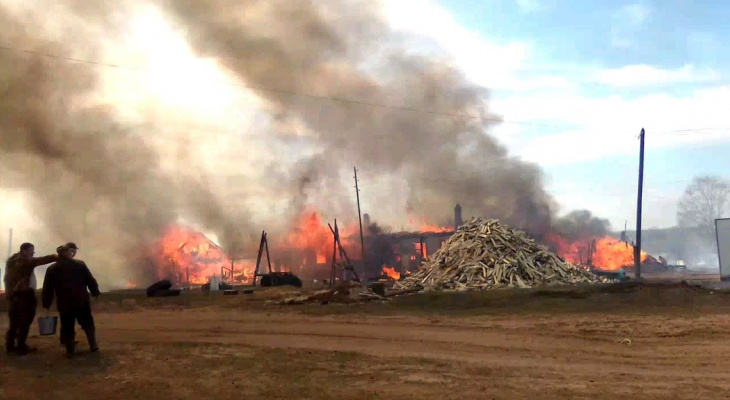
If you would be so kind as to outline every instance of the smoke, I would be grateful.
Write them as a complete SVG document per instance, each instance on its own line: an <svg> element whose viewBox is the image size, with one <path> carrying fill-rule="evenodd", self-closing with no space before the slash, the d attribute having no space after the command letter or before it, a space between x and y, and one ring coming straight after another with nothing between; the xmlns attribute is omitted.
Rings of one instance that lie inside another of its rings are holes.
<svg viewBox="0 0 730 400"><path fill-rule="evenodd" d="M98 88L98 73L88 66L25 53L4 50L0 55L0 163L4 172L0 178L3 187L24 189L32 194L28 205L52 240L59 244L71 240L81 244L83 257L94 267L102 282L112 283L125 279L144 279L154 274L144 262L144 249L161 236L164 231L182 215L194 218L205 226L215 230L226 240L246 221L246 213L235 214L221 206L203 178L185 180L184 184L164 170L162 153L152 137L155 127L134 125L120 119L111 109L90 100ZM0 8L0 43L11 43L19 49L44 51L43 44L54 35L41 24L32 26L27 18L20 19L5 8ZM57 52L69 54L73 49L85 49L79 57L89 56L97 50L95 43L85 40L76 43L72 38L54 48ZM88 21L85 26L89 35L100 27ZM175 167L185 173L186 158L182 157ZM68 2L77 12L82 3ZM86 16L99 12L101 8L94 8ZM109 20L102 18L94 21L106 24Z"/></svg>
<svg viewBox="0 0 730 400"><path fill-rule="evenodd" d="M354 164L374 175L393 174L403 177L409 186L406 202L417 213L439 221L449 221L454 203L461 203L466 215L483 215L500 218L511 224L533 231L543 230L548 226L554 205L545 188L539 167L508 156L506 149L486 133L493 119L486 104L487 90L468 81L459 70L438 60L408 53L407 42L384 23L372 2L352 1L213 1L171 0L162 2L168 13L187 34L187 38L199 56L217 59L249 87L271 89L256 92L266 99L284 126L304 124L309 135L309 144L322 150L287 178L300 190L317 185L318 177ZM372 107L362 104L386 104L434 111L439 113L410 112L400 108ZM295 94L311 94L337 99L355 99L358 103L319 100ZM326 194L329 199L342 199L342 187L334 184Z"/></svg>
<svg viewBox="0 0 730 400"><path fill-rule="evenodd" d="M717 252L717 242L708 237L703 228L684 228L682 231L682 240L674 246L678 251L678 258L683 260L688 266L688 268L695 270L718 269L719 263Z"/></svg>
<svg viewBox="0 0 730 400"><path fill-rule="evenodd" d="M182 219L216 234L223 249L232 249L257 230L249 203L265 193L288 202L283 210L270 205L271 220L291 220L309 204L339 213L354 211L352 189L341 180L354 164L372 176L391 176L407 185L406 197L387 200L433 221L451 221L454 203L461 203L465 214L499 218L512 225L536 233L550 229L556 204L546 191L540 167L512 157L487 131L497 118L488 111L486 89L468 81L459 70L440 59L409 53L409 38L390 30L372 1L196 0L160 0L156 2L85 2L70 0L55 3L46 22L0 5L0 43L46 52L47 43L62 37L63 44L54 44L54 52L91 60L122 36L127 28L124 21L139 7L155 5L178 27L199 57L215 61L262 98L271 121L255 126L256 133L238 136L176 128L174 122L185 119L181 114L162 110L151 100L141 122L124 116L117 105L100 104L100 69L17 52L0 51L0 162L3 168L0 185L30 193L30 207L53 242L75 241L82 247L83 257L98 269L101 281L113 287L130 278L142 283L154 278L143 252L172 224ZM204 151L205 144L219 143L217 150Z"/></svg>
<svg viewBox="0 0 730 400"><path fill-rule="evenodd" d="M603 237L609 233L610 225L608 220L599 218L595 216L588 210L575 210L562 217L557 219L553 224L553 230L563 238L573 242L583 238Z"/></svg>

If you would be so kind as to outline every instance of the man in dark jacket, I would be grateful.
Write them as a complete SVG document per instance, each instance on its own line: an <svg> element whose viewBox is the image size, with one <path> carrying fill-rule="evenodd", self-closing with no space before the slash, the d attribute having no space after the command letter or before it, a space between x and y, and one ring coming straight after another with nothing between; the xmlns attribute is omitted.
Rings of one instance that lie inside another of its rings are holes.
<svg viewBox="0 0 730 400"><path fill-rule="evenodd" d="M92 353L98 351L98 345L96 340L94 320L92 314L88 289L95 298L100 294L97 282L84 262L72 258L73 250L65 245L58 249L59 260L47 269L42 292L42 306L49 310L55 296L57 306L60 316L60 329L61 341L65 344L67 356L72 356L75 352L75 325L77 321L85 333Z"/></svg>
<svg viewBox="0 0 730 400"><path fill-rule="evenodd" d="M8 312L10 324L6 336L5 348L8 353L14 352L21 355L34 351L35 349L27 346L26 342L30 328L35 318L37 303L35 291L31 286L31 278L36 267L53 262L57 259L57 255L49 255L42 257L34 257L35 252L34 245L28 242L21 244L19 252L12 255L6 262L6 271L5 280L6 296L9 306Z"/></svg>

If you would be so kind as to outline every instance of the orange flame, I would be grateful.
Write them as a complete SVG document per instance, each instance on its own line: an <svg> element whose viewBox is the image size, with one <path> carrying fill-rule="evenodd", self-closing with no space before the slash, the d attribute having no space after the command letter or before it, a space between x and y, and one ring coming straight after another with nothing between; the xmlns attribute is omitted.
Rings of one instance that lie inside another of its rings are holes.
<svg viewBox="0 0 730 400"><path fill-rule="evenodd" d="M283 247L290 249L309 249L316 252L316 260L318 264L326 263L332 254L333 248L333 235L327 223L322 221L321 217L317 212L310 209L305 212L295 220L293 229L287 236L285 241ZM341 243L347 250L354 244L352 239L358 231L357 226L353 225L344 225L338 222L338 227ZM348 256L353 257L358 253L349 251Z"/></svg>
<svg viewBox="0 0 730 400"><path fill-rule="evenodd" d="M172 279L181 284L186 283L188 274L190 283L195 284L202 284L207 282L210 276L224 273L227 278L231 278L231 259L223 250L201 233L179 226L173 226L160 239L153 253L156 266L158 279ZM316 211L310 209L303 213L293 221L292 228L286 236L274 235L268 236L272 268L281 271L291 271L297 273L305 273L308 266L325 264L331 261L333 246L333 236L328 226ZM356 242L357 225L345 225L338 222L340 236L340 240L351 260L359 259L359 240ZM243 283L249 283L254 274L256 254L254 251L249 260L236 261L233 266L233 280ZM137 287L137 282L129 281L127 287ZM267 262L263 258L262 266Z"/></svg>
<svg viewBox="0 0 730 400"><path fill-rule="evenodd" d="M397 280L401 279L401 274L398 272L393 268L389 267L385 264L382 268L382 271L383 275L387 276L392 279Z"/></svg>
<svg viewBox="0 0 730 400"><path fill-rule="evenodd" d="M420 233L437 233L452 232L455 230L451 227L448 227L436 225L431 224L426 221L426 218L420 218L410 217L409 220L409 226L411 230L416 231Z"/></svg>
<svg viewBox="0 0 730 400"><path fill-rule="evenodd" d="M546 240L555 246L558 255L570 262L576 264L587 264L590 258L592 266L597 269L609 271L615 271L625 267L632 266L634 262L633 247L628 244L607 236L600 238L595 238L595 250L592 255L590 254L591 244L594 238L590 238L574 242L570 242L559 236L551 233ZM648 254L642 250L641 255L641 262L646 261Z"/></svg>
<svg viewBox="0 0 730 400"><path fill-rule="evenodd" d="M220 275L223 267L225 273L230 273L231 261L222 249L201 233L178 226L170 228L160 241L157 256L157 271L159 279L171 277L182 283L187 282L189 274L189 283L196 284L206 283L211 275ZM233 267L238 271L243 271L242 276L239 280L246 281L253 272L251 263L239 264Z"/></svg>
<svg viewBox="0 0 730 400"><path fill-rule="evenodd" d="M604 237L596 241L596 250L593 256L593 265L598 269L614 271L634 264L634 252L633 247L627 244L608 237ZM642 250L640 257L641 262L646 261L648 254Z"/></svg>

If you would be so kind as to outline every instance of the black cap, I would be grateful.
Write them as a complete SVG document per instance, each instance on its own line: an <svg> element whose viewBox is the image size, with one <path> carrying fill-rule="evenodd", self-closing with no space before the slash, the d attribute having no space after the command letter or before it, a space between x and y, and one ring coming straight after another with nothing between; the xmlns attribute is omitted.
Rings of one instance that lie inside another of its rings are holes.
<svg viewBox="0 0 730 400"><path fill-rule="evenodd" d="M72 242L69 242L64 245L64 246L70 249L74 249L77 250L79 249L76 244Z"/></svg>

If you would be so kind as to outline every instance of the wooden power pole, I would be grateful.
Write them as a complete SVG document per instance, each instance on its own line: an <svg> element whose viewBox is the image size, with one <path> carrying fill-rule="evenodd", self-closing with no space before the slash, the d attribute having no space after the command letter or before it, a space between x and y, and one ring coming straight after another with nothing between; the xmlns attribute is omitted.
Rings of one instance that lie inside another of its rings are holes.
<svg viewBox="0 0 730 400"><path fill-rule="evenodd" d="M359 188L358 184L357 171L356 167L353 167L354 171L355 186L356 192L357 206L358 212L359 224L361 247L361 252L362 268L365 268L365 258L364 241L362 220L359 193Z"/></svg>

